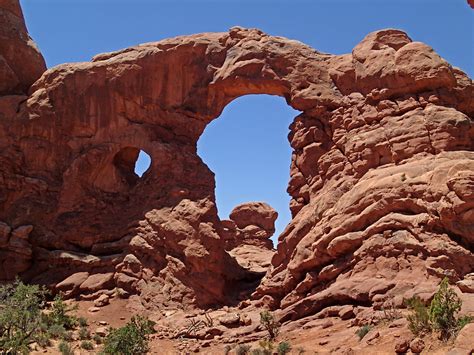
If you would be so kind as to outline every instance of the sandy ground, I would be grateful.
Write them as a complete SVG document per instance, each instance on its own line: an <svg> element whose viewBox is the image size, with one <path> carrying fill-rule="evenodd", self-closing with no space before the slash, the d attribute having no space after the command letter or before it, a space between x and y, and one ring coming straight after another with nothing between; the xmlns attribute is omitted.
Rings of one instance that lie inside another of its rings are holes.
<svg viewBox="0 0 474 355"><path fill-rule="evenodd" d="M396 320L384 320L372 328L362 340L355 334L359 327L352 325L351 320L342 320L336 317L319 319L314 316L282 326L276 342L287 341L292 345L292 354L395 354L395 345L400 339L413 338L403 317ZM161 329L171 329L175 330L190 322L191 317L181 311L168 311L148 315L158 323L155 327L157 333L150 335L150 354L168 355L197 353L201 354L218 355L226 354L226 346L234 349L228 354L235 354L235 347L240 341L250 344L254 347L258 347L258 340L264 339L266 333L257 329L255 333L242 336L241 328L235 328L213 339L205 341L184 338L176 339L166 339ZM107 322L107 326L118 327L123 326L135 313L127 307L127 300L119 299L113 299L110 305L102 307L96 312L87 311L94 305L92 301L77 302L78 306L77 315L87 318L89 323L88 327L92 334L102 324L98 322ZM426 346L422 354L433 354L438 355L447 354L453 347L452 343L442 343L431 337L425 337L424 341ZM258 309L241 310L229 309L211 311L210 316L217 320L220 315L235 311L243 313L247 312L256 328L258 321ZM100 346L95 345L95 349L90 352L79 348L80 341L72 341L76 354L96 354L100 352ZM52 354L58 354L57 347L58 343L54 342L53 348L41 349L33 354L47 353ZM193 316L202 318L202 312L198 312Z"/></svg>

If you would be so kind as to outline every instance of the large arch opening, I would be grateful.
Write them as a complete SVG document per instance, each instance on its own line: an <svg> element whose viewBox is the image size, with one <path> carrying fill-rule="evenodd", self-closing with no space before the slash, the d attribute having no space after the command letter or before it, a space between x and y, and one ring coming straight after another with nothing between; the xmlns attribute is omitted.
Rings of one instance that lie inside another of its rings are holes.
<svg viewBox="0 0 474 355"><path fill-rule="evenodd" d="M239 97L227 105L220 116L208 125L198 142L198 154L215 174L216 186L216 202L219 216L221 220L228 219L230 213L234 207L242 203L253 201L264 201L274 208L278 213L278 217L275 223L275 233L272 238L275 246L278 235L284 230L291 219L291 214L289 208L290 197L286 191L288 183L292 151L288 141L289 126L300 112L295 110L288 105L282 97L277 96L256 94Z"/></svg>

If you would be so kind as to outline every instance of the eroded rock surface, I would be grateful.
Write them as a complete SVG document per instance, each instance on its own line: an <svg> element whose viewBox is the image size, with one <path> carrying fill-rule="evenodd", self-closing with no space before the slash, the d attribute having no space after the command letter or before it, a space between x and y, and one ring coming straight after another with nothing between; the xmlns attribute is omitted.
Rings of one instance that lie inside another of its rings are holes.
<svg viewBox="0 0 474 355"><path fill-rule="evenodd" d="M0 219L10 228L33 225L28 239L33 252L27 268L0 271L0 279L10 279L19 273L23 278L75 293L95 292L99 289L118 287L131 294L139 294L145 306L179 304L205 306L228 301L230 291L244 271L226 251L223 233L229 222L220 222L215 205L213 174L197 155L196 144L206 125L218 116L230 101L245 94L272 94L284 97L290 106L302 112L291 125L289 138L293 151L289 187L293 219L281 237L267 275L252 297L269 299L283 320L296 319L335 305L379 306L387 301L397 302L414 293L430 296L442 275L448 275L453 282L461 280L474 269L474 123L474 88L471 78L439 57L428 45L412 41L404 32L390 29L371 33L347 55L323 54L297 41L267 35L259 30L236 27L225 33L210 33L174 38L96 56L90 63L63 64L47 71L28 89L43 69L37 53L30 44L21 55L23 62L7 56L4 47L0 47L3 62L0 104ZM19 21L19 30L8 32L8 43L28 43L17 1L0 1L0 14ZM141 148L152 157L151 167L143 177L136 176L132 169ZM9 29L1 21L2 33ZM26 63L36 63L31 70Z"/></svg>
<svg viewBox="0 0 474 355"><path fill-rule="evenodd" d="M220 222L223 227L222 235L226 243L226 249L231 249L238 246L245 245L252 245L271 250L273 247L273 242L269 239L275 232L275 224L278 214L271 206L263 202L248 202L235 207L231 212L229 216L229 220L224 220Z"/></svg>
<svg viewBox="0 0 474 355"><path fill-rule="evenodd" d="M34 227L30 225L19 226L13 230L7 223L0 222L0 276L4 279L12 279L19 274L27 270L31 267L32 259L32 246L29 240L29 236Z"/></svg>
<svg viewBox="0 0 474 355"><path fill-rule="evenodd" d="M14 105L15 96L26 94L28 89L41 75L47 69L43 58L35 44L28 35L23 16L18 0L0 0L0 95L8 97L1 97L0 102L0 106L3 112L4 106Z"/></svg>

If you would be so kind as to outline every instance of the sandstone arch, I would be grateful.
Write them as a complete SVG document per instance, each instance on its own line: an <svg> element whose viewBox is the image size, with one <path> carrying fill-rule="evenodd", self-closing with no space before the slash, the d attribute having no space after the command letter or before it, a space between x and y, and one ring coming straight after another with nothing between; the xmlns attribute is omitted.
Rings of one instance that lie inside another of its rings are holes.
<svg viewBox="0 0 474 355"><path fill-rule="evenodd" d="M291 126L290 143L294 150L289 188L294 219L282 236L270 270L255 295L281 310L282 319L298 318L332 305L349 304L378 305L390 297L429 290L446 271L455 282L474 269L472 225L474 166L473 81L439 57L429 46L413 41L400 30L383 30L368 35L350 54L338 56L320 53L296 41L267 35L256 29L233 28L227 33L211 33L175 38L97 56L89 63L67 64L46 71L28 90L15 85L5 89L0 98L0 224L1 280L16 273L30 280L56 286L71 294L97 291L70 274L99 275L104 288L118 286L153 304L194 304L201 306L226 302L227 287L241 273L221 243L222 226L215 211L213 174L196 154L196 142L206 126L232 99L247 94L269 94L283 96L292 107L302 112ZM145 182L129 190L115 188L113 173L114 156L128 147L140 147L148 152L161 169L152 169ZM11 268L5 261L14 255L23 262ZM23 253L12 242L19 238L30 252ZM23 80L24 88L28 88L32 80ZM13 231L23 228L13 239Z"/></svg>

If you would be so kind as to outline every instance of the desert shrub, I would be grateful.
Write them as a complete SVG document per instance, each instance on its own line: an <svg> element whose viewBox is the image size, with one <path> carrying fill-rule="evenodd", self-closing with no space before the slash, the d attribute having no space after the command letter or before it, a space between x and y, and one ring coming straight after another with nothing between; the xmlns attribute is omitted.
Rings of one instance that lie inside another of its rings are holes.
<svg viewBox="0 0 474 355"><path fill-rule="evenodd" d="M94 348L94 346L92 342L87 340L81 342L81 348L87 350L93 350Z"/></svg>
<svg viewBox="0 0 474 355"><path fill-rule="evenodd" d="M77 318L77 322L79 326L83 328L88 326L88 322L86 318L82 317L78 317L80 318Z"/></svg>
<svg viewBox="0 0 474 355"><path fill-rule="evenodd" d="M68 341L73 341L74 339L73 332L71 331L66 331L64 335L62 337L63 340Z"/></svg>
<svg viewBox="0 0 474 355"><path fill-rule="evenodd" d="M235 351L236 355L245 355L249 354L251 347L250 345L244 344L240 344L236 347Z"/></svg>
<svg viewBox="0 0 474 355"><path fill-rule="evenodd" d="M279 322L275 320L274 316L270 311L266 310L260 313L260 322L263 327L267 330L269 335L269 339L272 340L276 338L279 332L280 326L281 326Z"/></svg>
<svg viewBox="0 0 474 355"><path fill-rule="evenodd" d="M419 297L413 297L405 301L407 307L412 311L407 317L409 330L415 335L420 335L427 332L431 331L431 327L429 319L429 314L428 309Z"/></svg>
<svg viewBox="0 0 474 355"><path fill-rule="evenodd" d="M188 320L188 323L185 332L188 336L194 334L205 327L205 325L204 321L193 317Z"/></svg>
<svg viewBox="0 0 474 355"><path fill-rule="evenodd" d="M148 335L153 333L153 327L154 323L146 318L139 316L138 317L134 317L123 327L116 329L112 329L104 341L104 346L103 353L106 354L134 355L135 354L146 354L149 349L148 342Z"/></svg>
<svg viewBox="0 0 474 355"><path fill-rule="evenodd" d="M272 355L273 353L274 347L274 343L270 340L264 339L259 342L259 349L256 349L260 351L259 355Z"/></svg>
<svg viewBox="0 0 474 355"><path fill-rule="evenodd" d="M64 329L69 330L74 329L78 323L78 319L74 316L69 314L77 308L68 306L63 300L60 295L56 295L52 304L50 311L47 315L46 320L50 326L55 325L60 325L64 327Z"/></svg>
<svg viewBox="0 0 474 355"><path fill-rule="evenodd" d="M62 355L74 355L74 353L73 349L67 342L63 341L62 340L59 344L58 348Z"/></svg>
<svg viewBox="0 0 474 355"><path fill-rule="evenodd" d="M52 345L51 341L50 336L47 332L42 332L38 334L37 335L35 338L36 343L41 347L44 348L48 347Z"/></svg>
<svg viewBox="0 0 474 355"><path fill-rule="evenodd" d="M469 319L465 317L457 318L457 313L461 310L462 302L458 295L457 295L453 289L449 288L449 282L447 278L444 278L440 284L439 288L430 304L429 313L429 319L433 330L440 331L441 339L446 340L455 335L465 324L469 323Z"/></svg>
<svg viewBox="0 0 474 355"><path fill-rule="evenodd" d="M91 338L91 335L89 330L85 327L81 327L79 330L78 335L80 340L87 340Z"/></svg>
<svg viewBox="0 0 474 355"><path fill-rule="evenodd" d="M67 338L67 332L65 328L61 325L57 324L52 324L48 329L48 334L54 339L64 339L66 336Z"/></svg>
<svg viewBox="0 0 474 355"><path fill-rule="evenodd" d="M102 344L103 340L103 338L99 335L98 334L94 334L92 337L92 340L97 344Z"/></svg>
<svg viewBox="0 0 474 355"><path fill-rule="evenodd" d="M16 281L11 284L0 286L0 353L16 354L19 353L28 353L30 344L35 342L42 347L46 347L51 345L50 338L61 339L69 342L73 337L71 331L77 326L78 322L77 318L69 313L75 308L66 305L60 296L56 296L50 308L46 310L46 301L47 291L36 285L26 285L20 281ZM85 319L82 322L88 323Z"/></svg>
<svg viewBox="0 0 474 355"><path fill-rule="evenodd" d="M440 335L440 338L445 341L454 336L467 324L471 322L472 318L467 316L457 317L457 313L461 310L462 302L453 289L449 288L449 280L445 277L441 282L438 290L435 294L428 308L418 297L412 298L406 302L412 313L406 317L409 323L409 329L416 335L426 332L438 331Z"/></svg>
<svg viewBox="0 0 474 355"><path fill-rule="evenodd" d="M369 325L365 325L361 327L355 332L356 334L359 338L359 340L361 340L365 337L372 328L373 327Z"/></svg>
<svg viewBox="0 0 474 355"><path fill-rule="evenodd" d="M44 304L46 293L43 289L35 285L25 285L20 281L16 281L12 284L0 286L0 353L25 353L29 352L29 345L39 339L42 344L46 343L46 336L43 331L41 310Z"/></svg>
<svg viewBox="0 0 474 355"><path fill-rule="evenodd" d="M46 347L51 346L51 339L50 335L46 332L40 332L35 336L35 340L37 344L43 348L48 348Z"/></svg>
<svg viewBox="0 0 474 355"><path fill-rule="evenodd" d="M459 331L466 325L470 323L474 320L473 317L469 316L461 316L458 320L458 328L457 330Z"/></svg>
<svg viewBox="0 0 474 355"><path fill-rule="evenodd" d="M292 348L289 342L283 341L284 342L280 342L277 347L277 351L276 349L278 355L284 355L289 354L289 353L292 349Z"/></svg>
<svg viewBox="0 0 474 355"><path fill-rule="evenodd" d="M402 315L401 311L396 308L393 302L394 301L390 301L386 307L382 307L383 316L381 318L382 321L387 322L389 323L402 317Z"/></svg>

